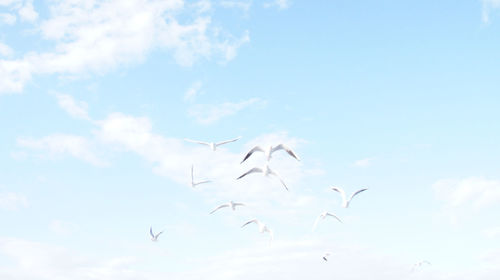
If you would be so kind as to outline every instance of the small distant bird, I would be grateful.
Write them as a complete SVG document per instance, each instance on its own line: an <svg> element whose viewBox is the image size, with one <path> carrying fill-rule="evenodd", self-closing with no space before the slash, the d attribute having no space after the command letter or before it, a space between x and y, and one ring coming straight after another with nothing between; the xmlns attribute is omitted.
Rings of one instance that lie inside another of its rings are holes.
<svg viewBox="0 0 500 280"><path fill-rule="evenodd" d="M346 196L344 190L338 187L332 187L331 189L341 194L343 202L341 207L348 208L350 203L353 198L353 197L362 192L367 190L367 188L364 188L357 191L352 194L348 200L347 201Z"/></svg>
<svg viewBox="0 0 500 280"><path fill-rule="evenodd" d="M279 150L284 150L291 156L300 161L299 157L289 148L283 144L279 144L275 146L269 146L264 148L260 146L256 146L249 151L241 162L240 164L242 163L248 158L255 152L264 152L265 156L269 162L272 156L272 153Z"/></svg>
<svg viewBox="0 0 500 280"><path fill-rule="evenodd" d="M286 185L279 175L275 172L270 169L268 165L267 165L263 168L261 168L255 167L251 169L237 178L238 179L240 179L249 174L254 173L263 173L265 177L266 176L273 175L277 177L288 192L288 189Z"/></svg>
<svg viewBox="0 0 500 280"><path fill-rule="evenodd" d="M193 188L200 184L212 182L210 180L196 181L195 183L194 178L194 173L193 171L194 167L192 164L191 169L191 187L193 187Z"/></svg>
<svg viewBox="0 0 500 280"><path fill-rule="evenodd" d="M236 206L245 206L245 204L241 203L236 203L232 201L228 202L230 203L226 203L219 206L209 213L212 214L218 210L225 207L231 207L233 211L235 210Z"/></svg>
<svg viewBox="0 0 500 280"><path fill-rule="evenodd" d="M334 218L340 222L342 223L342 221L335 215L331 213L324 211L326 212L321 213L315 221L315 222L312 229L313 231L315 230L320 219L324 219L323 220L328 216L330 216Z"/></svg>
<svg viewBox="0 0 500 280"><path fill-rule="evenodd" d="M264 224L258 220L256 219L252 219L254 220L251 220L242 225L242 228L247 225L251 223L255 223L257 224L259 228L259 232L262 233L267 232L269 233L271 238L270 240L273 240L273 234L272 230L271 230Z"/></svg>
<svg viewBox="0 0 500 280"><path fill-rule="evenodd" d="M417 268L419 268L423 265L425 264L430 265L432 264L428 261L424 260L422 261L421 261L417 263L414 264L412 270L413 273Z"/></svg>
<svg viewBox="0 0 500 280"><path fill-rule="evenodd" d="M331 253L330 252L326 252L322 258L324 261L328 261L327 257L329 257Z"/></svg>
<svg viewBox="0 0 500 280"><path fill-rule="evenodd" d="M241 136L234 139L224 141L220 142L206 142L194 140L189 139L185 138L184 140L190 142L205 145L209 146L212 150L213 151L215 151L218 146L232 142L239 140L241 137Z"/></svg>
<svg viewBox="0 0 500 280"><path fill-rule="evenodd" d="M163 233L163 231L161 231L155 235L152 230L152 227L150 227L150 231L151 239L153 242L156 242L159 236L159 235Z"/></svg>

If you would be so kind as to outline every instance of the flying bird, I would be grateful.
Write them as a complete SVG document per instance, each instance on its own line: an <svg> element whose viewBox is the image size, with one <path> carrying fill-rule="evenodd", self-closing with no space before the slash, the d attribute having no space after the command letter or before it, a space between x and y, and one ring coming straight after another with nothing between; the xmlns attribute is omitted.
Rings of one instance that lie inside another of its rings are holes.
<svg viewBox="0 0 500 280"><path fill-rule="evenodd" d="M348 208L349 205L354 196L355 196L360 193L367 190L367 188L364 188L357 191L352 194L348 200L347 201L346 196L344 190L338 187L332 187L331 189L341 194L342 198L342 207L347 208Z"/></svg>
<svg viewBox="0 0 500 280"><path fill-rule="evenodd" d="M194 168L192 164L191 169L191 187L193 187L193 188L200 184L212 182L210 180L194 181L194 174L193 170Z"/></svg>
<svg viewBox="0 0 500 280"><path fill-rule="evenodd" d="M244 162L247 159L255 152L264 152L265 155L267 159L267 161L270 161L272 154L273 153L279 150L284 150L291 156L300 161L299 157L289 148L283 144L279 144L275 146L268 146L264 148L261 146L256 146L249 151L241 162L240 164Z"/></svg>
<svg viewBox="0 0 500 280"><path fill-rule="evenodd" d="M233 211L235 210L236 206L244 206L246 205L242 203L238 203L231 201L228 203L226 203L219 206L209 213L212 214L218 210L222 208L229 207L231 207Z"/></svg>
<svg viewBox="0 0 500 280"><path fill-rule="evenodd" d="M256 219L252 219L254 220L251 220L242 225L242 228L247 225L251 223L255 223L257 224L259 228L259 232L262 233L267 232L269 233L271 238L270 240L273 240L273 234L272 230L271 230L264 224L258 220Z"/></svg>
<svg viewBox="0 0 500 280"><path fill-rule="evenodd" d="M163 233L163 231L161 231L155 235L152 230L152 227L150 227L150 231L151 239L153 242L156 242L159 236L159 235Z"/></svg>
<svg viewBox="0 0 500 280"><path fill-rule="evenodd" d="M331 254L330 252L326 252L322 258L324 261L328 261L327 257L328 258Z"/></svg>
<svg viewBox="0 0 500 280"><path fill-rule="evenodd" d="M323 220L328 216L330 216L334 218L340 222L342 223L342 221L335 215L331 213L324 211L326 212L321 213L315 221L315 222L312 229L313 231L315 230L320 219L324 219Z"/></svg>
<svg viewBox="0 0 500 280"><path fill-rule="evenodd" d="M265 177L266 176L273 175L277 177L288 192L288 189L286 185L279 175L275 172L270 169L268 165L267 165L263 168L261 168L255 167L251 169L237 178L238 179L240 179L249 174L254 173L263 173Z"/></svg>
<svg viewBox="0 0 500 280"><path fill-rule="evenodd" d="M232 142L239 140L241 137L241 136L234 139L218 142L206 142L194 140L189 139L185 138L184 140L190 142L199 144L206 145L210 147L212 151L215 151L218 146Z"/></svg>
<svg viewBox="0 0 500 280"><path fill-rule="evenodd" d="M419 268L423 265L425 264L430 265L432 264L428 261L425 260L421 261L417 263L414 264L412 270L413 273L415 270L415 269Z"/></svg>

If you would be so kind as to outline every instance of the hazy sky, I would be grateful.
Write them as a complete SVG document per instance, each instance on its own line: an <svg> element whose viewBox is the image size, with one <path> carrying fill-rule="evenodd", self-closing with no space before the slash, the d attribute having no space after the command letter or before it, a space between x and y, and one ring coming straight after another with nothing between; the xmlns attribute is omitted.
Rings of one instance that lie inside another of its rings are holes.
<svg viewBox="0 0 500 280"><path fill-rule="evenodd" d="M500 131L500 0L335 1L265 0L261 1L105 0L0 0L0 280L221 279L365 279L388 280L415 279L497 279L500 274ZM276 178L253 174L236 181L237 176L267 161L261 152L240 163L247 151L256 145L290 145L301 159L300 163L282 151L275 154L268 165L281 176L291 191L287 192ZM336 185L351 193L364 186L369 189L354 199L348 209L342 208L339 194L329 189ZM222 141L240 136L240 140L220 147L216 150L182 140ZM257 225L240 226L256 217L274 231L274 240L269 244L269 235L259 233ZM234 212L227 208L208 214L217 206L232 200L248 204ZM325 210L337 214L344 222L322 219L313 233L314 220ZM190 168L193 163L196 179L209 179L213 182L190 188ZM157 243L150 240L149 226L156 232L164 230ZM422 259L433 263L412 269ZM332 252L327 263L321 259L325 252Z"/></svg>

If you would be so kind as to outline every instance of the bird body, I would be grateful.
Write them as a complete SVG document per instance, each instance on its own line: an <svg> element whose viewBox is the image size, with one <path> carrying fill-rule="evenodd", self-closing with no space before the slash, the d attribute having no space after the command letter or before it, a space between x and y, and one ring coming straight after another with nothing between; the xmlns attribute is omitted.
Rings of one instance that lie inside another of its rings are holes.
<svg viewBox="0 0 500 280"><path fill-rule="evenodd" d="M286 185L279 175L277 173L270 169L268 165L266 164L264 168L255 167L251 169L237 178L238 179L240 179L249 174L256 173L263 173L264 176L269 177L269 175L272 175L277 177L288 192L288 189Z"/></svg>
<svg viewBox="0 0 500 280"><path fill-rule="evenodd" d="M233 139L219 142L207 142L195 140L193 140L185 138L184 140L190 142L199 144L209 146L212 151L216 151L216 148L221 145L236 141L240 139L242 137L238 137Z"/></svg>
<svg viewBox="0 0 500 280"><path fill-rule="evenodd" d="M258 146L256 146L249 151L241 162L240 164L244 162L247 159L255 152L263 152L265 156L267 161L270 161L272 154L273 153L279 150L284 150L291 156L300 161L299 157L289 148L283 144L279 144L275 146L270 145L266 147Z"/></svg>
<svg viewBox="0 0 500 280"><path fill-rule="evenodd" d="M348 208L350 203L353 198L353 197L362 192L367 190L367 188L364 188L357 191L352 194L349 199L347 199L345 194L344 190L338 187L332 187L331 189L339 193L342 197L342 205L344 208Z"/></svg>
<svg viewBox="0 0 500 280"><path fill-rule="evenodd" d="M229 207L234 211L236 210L236 206L244 206L246 205L242 203L238 203L236 202L230 201L230 202L223 204L219 206L209 213L212 214L218 210L222 208Z"/></svg>
<svg viewBox="0 0 500 280"><path fill-rule="evenodd" d="M154 243L155 242L158 240L159 235L163 233L163 231L161 231L155 235L152 230L152 227L150 227L150 231L151 239Z"/></svg>
<svg viewBox="0 0 500 280"><path fill-rule="evenodd" d="M332 253L326 252L322 258L324 261L328 261L328 259L327 259L330 255Z"/></svg>
<svg viewBox="0 0 500 280"><path fill-rule="evenodd" d="M330 216L334 218L340 222L341 223L343 222L335 215L326 211L319 215L315 221L315 222L312 229L313 231L315 230L320 219L324 219L323 220L328 216Z"/></svg>
<svg viewBox="0 0 500 280"><path fill-rule="evenodd" d="M272 241L273 239L273 234L272 230L269 229L265 224L261 222L257 219L252 219L254 220L251 220L242 225L242 228L251 223L253 223L257 224L259 228L259 232L261 233L268 232L270 235Z"/></svg>

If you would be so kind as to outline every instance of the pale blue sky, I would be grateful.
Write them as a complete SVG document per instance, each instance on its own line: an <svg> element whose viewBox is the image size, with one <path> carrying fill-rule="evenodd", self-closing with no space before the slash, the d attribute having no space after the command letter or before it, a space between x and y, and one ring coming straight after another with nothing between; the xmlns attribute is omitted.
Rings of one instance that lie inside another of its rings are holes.
<svg viewBox="0 0 500 280"><path fill-rule="evenodd" d="M495 279L500 272L500 175L499 122L500 0L444 1L302 1L280 0L249 1L202 0L64 1L0 0L0 161L0 279L30 279L294 279L335 277L341 279ZM260 153L238 164L253 145L286 143L302 158L299 163L283 152L274 156L269 165L284 178L291 192L286 192L277 179L253 175L235 181L243 172L266 161ZM363 186L370 189L354 199L350 208L342 209L339 195L329 189L338 185L350 193ZM239 136L243 137L215 151L183 140L221 141ZM273 243L253 225L240 227L251 218L259 218L275 232ZM310 230L317 216L324 211L336 213L345 223L323 220L314 233ZM214 207L231 199L249 204L233 212L225 208L209 216ZM214 181L193 189L189 186L191 164L195 165L195 177ZM156 243L149 241L148 229L165 230ZM423 260L433 263L411 272L413 264ZM320 259L326 251L333 252L327 263Z"/></svg>

